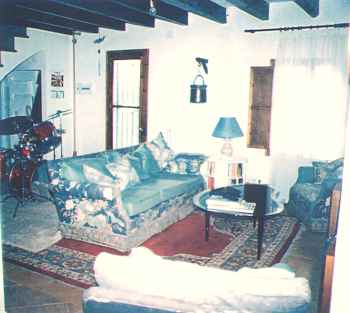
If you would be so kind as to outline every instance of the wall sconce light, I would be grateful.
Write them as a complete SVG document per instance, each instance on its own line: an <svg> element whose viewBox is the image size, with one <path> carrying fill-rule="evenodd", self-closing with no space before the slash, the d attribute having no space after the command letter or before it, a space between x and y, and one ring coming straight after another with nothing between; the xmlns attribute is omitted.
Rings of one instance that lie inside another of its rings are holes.
<svg viewBox="0 0 350 313"><path fill-rule="evenodd" d="M204 77L201 75L200 70L202 66L204 71L207 75L208 73L208 69L207 65L208 61L209 60L197 57L196 60L198 64L199 68L199 72L195 77L193 82L190 86L190 102L193 103L203 103L207 102L207 86L205 83Z"/></svg>

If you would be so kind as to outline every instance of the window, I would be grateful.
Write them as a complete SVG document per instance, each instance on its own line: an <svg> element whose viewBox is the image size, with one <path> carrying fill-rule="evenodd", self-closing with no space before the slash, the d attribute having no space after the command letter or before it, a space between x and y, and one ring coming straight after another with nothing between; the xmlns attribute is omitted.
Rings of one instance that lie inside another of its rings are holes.
<svg viewBox="0 0 350 313"><path fill-rule="evenodd" d="M270 151L270 131L271 117L272 95L274 64L274 60L271 60L271 66L265 66L251 67L250 86L250 102L248 123L248 139L247 146L250 148L266 149L266 155L269 155Z"/></svg>

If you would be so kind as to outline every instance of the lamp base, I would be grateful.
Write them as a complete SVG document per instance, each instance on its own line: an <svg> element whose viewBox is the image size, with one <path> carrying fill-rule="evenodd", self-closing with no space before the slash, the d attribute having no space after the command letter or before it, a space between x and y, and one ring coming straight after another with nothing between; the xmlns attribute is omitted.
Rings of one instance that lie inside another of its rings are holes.
<svg viewBox="0 0 350 313"><path fill-rule="evenodd" d="M221 150L221 154L227 157L232 157L233 155L233 149L230 141L226 140Z"/></svg>

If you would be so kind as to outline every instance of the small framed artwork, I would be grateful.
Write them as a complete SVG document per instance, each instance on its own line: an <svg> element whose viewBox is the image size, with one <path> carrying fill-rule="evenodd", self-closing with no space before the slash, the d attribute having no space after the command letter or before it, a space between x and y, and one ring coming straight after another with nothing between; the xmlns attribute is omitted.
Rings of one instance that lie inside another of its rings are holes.
<svg viewBox="0 0 350 313"><path fill-rule="evenodd" d="M64 87L64 74L61 72L52 72L51 75L51 87Z"/></svg>

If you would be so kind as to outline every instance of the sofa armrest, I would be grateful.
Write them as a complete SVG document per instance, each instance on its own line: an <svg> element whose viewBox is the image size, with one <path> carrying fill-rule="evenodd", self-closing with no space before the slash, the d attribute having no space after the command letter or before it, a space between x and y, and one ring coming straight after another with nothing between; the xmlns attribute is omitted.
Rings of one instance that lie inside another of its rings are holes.
<svg viewBox="0 0 350 313"><path fill-rule="evenodd" d="M201 173L201 166L204 161L208 158L206 155L199 153L177 153L172 159L168 161L168 165L166 166L165 171L168 172L187 175L187 174L196 175L200 175Z"/></svg>
<svg viewBox="0 0 350 313"><path fill-rule="evenodd" d="M57 210L60 222L66 224L76 225L76 227L85 226L96 228L106 229L110 228L112 232L125 235L127 233L130 223L129 216L122 206L120 190L118 185L112 186L105 186L92 183L81 183L64 181L60 181L60 183L52 187L51 191Z"/></svg>

